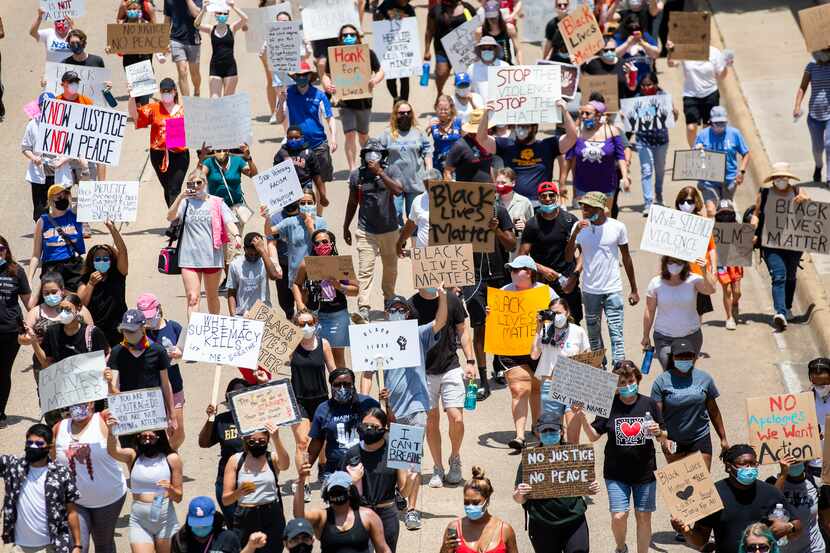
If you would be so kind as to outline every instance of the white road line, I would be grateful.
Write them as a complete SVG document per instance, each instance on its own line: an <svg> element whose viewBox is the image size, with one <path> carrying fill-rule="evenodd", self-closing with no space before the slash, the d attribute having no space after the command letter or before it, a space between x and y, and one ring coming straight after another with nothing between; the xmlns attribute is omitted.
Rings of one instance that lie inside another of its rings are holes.
<svg viewBox="0 0 830 553"><path fill-rule="evenodd" d="M780 370L786 387L788 392L792 394L803 391L800 381L792 365L788 360L777 364Z"/></svg>
<svg viewBox="0 0 830 553"><path fill-rule="evenodd" d="M787 349L786 341L783 335L783 333L779 332L773 332L772 334L776 342L777 348L778 346L779 351L783 351Z"/></svg>

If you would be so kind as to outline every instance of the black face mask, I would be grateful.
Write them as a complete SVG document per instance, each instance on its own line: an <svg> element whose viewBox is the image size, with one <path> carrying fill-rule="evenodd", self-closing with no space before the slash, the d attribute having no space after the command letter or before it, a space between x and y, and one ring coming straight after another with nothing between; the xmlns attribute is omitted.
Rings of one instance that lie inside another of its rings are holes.
<svg viewBox="0 0 830 553"><path fill-rule="evenodd" d="M406 116L397 116L397 126L400 130L405 131L411 130L412 123L412 119L411 115Z"/></svg>
<svg viewBox="0 0 830 553"><path fill-rule="evenodd" d="M247 445L248 451L252 456L257 458L261 457L267 453L268 447L268 443L248 443Z"/></svg>
<svg viewBox="0 0 830 553"><path fill-rule="evenodd" d="M246 253L245 257L246 261L253 263L259 260L260 258L261 257L257 254L253 255L247 255Z"/></svg>
<svg viewBox="0 0 830 553"><path fill-rule="evenodd" d="M385 435L385 429L380 428L368 427L361 423L357 428L358 434L365 444L371 445L376 443L383 439Z"/></svg>
<svg viewBox="0 0 830 553"><path fill-rule="evenodd" d="M153 457L157 455L159 451L159 447L157 442L149 443L143 443L139 442L138 446L138 450L141 455L148 457Z"/></svg>
<svg viewBox="0 0 830 553"><path fill-rule="evenodd" d="M61 198L63 199L56 200L54 203L56 209L62 211L63 211L69 208L69 204L70 204L69 200L65 198Z"/></svg>
<svg viewBox="0 0 830 553"><path fill-rule="evenodd" d="M49 447L25 447L25 457L26 461L30 464L35 463L41 461L48 456L49 451Z"/></svg>
<svg viewBox="0 0 830 553"><path fill-rule="evenodd" d="M313 549L313 545L305 543L300 543L288 549L289 553L311 553Z"/></svg>

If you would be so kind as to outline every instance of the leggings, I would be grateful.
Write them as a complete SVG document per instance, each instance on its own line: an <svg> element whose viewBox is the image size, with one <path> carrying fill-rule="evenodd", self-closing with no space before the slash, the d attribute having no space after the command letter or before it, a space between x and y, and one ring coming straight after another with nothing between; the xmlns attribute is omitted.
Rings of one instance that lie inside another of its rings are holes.
<svg viewBox="0 0 830 553"><path fill-rule="evenodd" d="M30 183L33 208L33 221L35 222L44 214L48 212L48 199L47 195L49 187L54 184L54 175L46 175L44 184L36 183Z"/></svg>
<svg viewBox="0 0 830 553"><path fill-rule="evenodd" d="M580 519L568 525L552 526L530 519L528 533L533 548L536 553L589 553L589 535L587 521L584 515Z"/></svg>
<svg viewBox="0 0 830 553"><path fill-rule="evenodd" d="M410 78L400 78L400 96L398 93L397 79L390 79L386 80L387 88L394 101L401 100L409 101Z"/></svg>
<svg viewBox="0 0 830 553"><path fill-rule="evenodd" d="M395 505L379 508L372 508L381 519L383 528L384 538L392 553L396 553L396 546L398 541L400 528L398 515L400 513Z"/></svg>
<svg viewBox="0 0 830 553"><path fill-rule="evenodd" d="M110 505L94 508L88 508L75 503L79 518L82 553L87 553L90 549L90 541L94 542L94 549L96 553L116 553L116 547L114 533L117 522L126 497L126 493Z"/></svg>
<svg viewBox="0 0 830 553"><path fill-rule="evenodd" d="M276 280L276 287L278 299L278 302L280 306L289 320L293 317L295 308L295 303L293 294L288 282L289 268L287 264L279 263L283 274L283 278Z"/></svg>
<svg viewBox="0 0 830 553"><path fill-rule="evenodd" d="M183 152L177 152L169 151L169 159L166 173L161 171L161 167L165 156L166 150L160 150L150 149L150 159L159 181L164 191L165 201L169 208L181 191L182 185L187 173L189 166L190 154L188 149Z"/></svg>
<svg viewBox="0 0 830 553"><path fill-rule="evenodd" d="M11 375L14 362L20 348L17 332L0 334L0 416L5 418L6 412L6 408L11 388Z"/></svg>

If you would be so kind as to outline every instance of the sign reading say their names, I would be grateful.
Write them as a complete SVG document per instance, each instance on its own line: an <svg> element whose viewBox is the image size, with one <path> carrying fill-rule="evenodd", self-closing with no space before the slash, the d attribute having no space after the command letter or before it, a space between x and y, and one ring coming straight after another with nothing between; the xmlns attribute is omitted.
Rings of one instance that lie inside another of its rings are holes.
<svg viewBox="0 0 830 553"><path fill-rule="evenodd" d="M558 27L563 37L572 62L577 65L582 65L604 47L605 42L595 17L590 8L583 4L571 13L558 21Z"/></svg>
<svg viewBox="0 0 830 553"><path fill-rule="evenodd" d="M107 24L107 44L114 53L125 54L149 54L159 52L164 52L169 48L170 40L170 24L159 24L146 23L142 24Z"/></svg>
<svg viewBox="0 0 830 553"><path fill-rule="evenodd" d="M158 89L153 70L152 65L150 60L145 60L140 62L126 66L125 71L127 81L130 85L130 97L139 97L155 93Z"/></svg>
<svg viewBox="0 0 830 553"><path fill-rule="evenodd" d="M354 270L352 256L350 255L340 255L338 256L308 256L304 257L307 279L314 281L331 280L348 281L351 283L357 283L357 278Z"/></svg>
<svg viewBox="0 0 830 553"><path fill-rule="evenodd" d="M380 61L386 80L411 77L417 73L420 67L421 57L420 37L416 17L408 17L399 19L373 21L372 34L373 48Z"/></svg>
<svg viewBox="0 0 830 553"><path fill-rule="evenodd" d="M233 95L216 98L205 98L190 96L183 96L184 114L188 147L200 149L203 144L212 149L232 149L237 148L242 144L250 144L252 135L251 119L250 98L247 93L242 92Z"/></svg>
<svg viewBox="0 0 830 553"><path fill-rule="evenodd" d="M821 254L828 254L828 235L830 231L830 225L827 220L830 216L830 203L807 201L796 203L792 198L780 197L770 188L767 198L764 211L765 217L762 233L762 245L767 247Z"/></svg>
<svg viewBox="0 0 830 553"><path fill-rule="evenodd" d="M475 284L473 256L473 249L471 244L460 244L456 245L434 246L411 249L414 288L418 289L423 288L443 286L447 288L471 285Z"/></svg>
<svg viewBox="0 0 830 553"><path fill-rule="evenodd" d="M753 255L753 239L755 232L755 228L752 224L716 222L713 229L713 235L717 250L718 264L722 266L751 266Z"/></svg>
<svg viewBox="0 0 830 553"><path fill-rule="evenodd" d="M262 321L202 313L193 313L188 323L183 360L228 365L252 369L256 369L264 328Z"/></svg>
<svg viewBox="0 0 830 553"><path fill-rule="evenodd" d="M545 123L557 124L561 121L560 111L556 103L561 97L561 69L559 65L543 65L488 67L488 108L492 108L489 121L495 125Z"/></svg>
<svg viewBox="0 0 830 553"><path fill-rule="evenodd" d="M595 469L595 456L593 446L576 444L530 448L522 450L522 482L531 485L531 492L526 496L530 499L543 499L559 497L574 497L588 494L591 483L596 480Z"/></svg>
<svg viewBox="0 0 830 553"><path fill-rule="evenodd" d="M675 44L670 54L671 60L691 60L708 61L710 53L710 24L711 14L704 12L677 11L672 13L669 23L669 35L668 39Z"/></svg>
<svg viewBox="0 0 830 553"><path fill-rule="evenodd" d="M578 362L564 356L558 356L553 369L550 399L569 405L573 403L581 403L585 412L608 418L618 384L619 378L616 374Z"/></svg>
<svg viewBox="0 0 830 553"><path fill-rule="evenodd" d="M261 204L267 206L270 213L279 213L284 207L301 199L304 195L292 160L288 159L274 166L267 171L259 173L253 178L256 190Z"/></svg>
<svg viewBox="0 0 830 553"><path fill-rule="evenodd" d="M814 396L813 391L796 394L780 394L746 399L747 419L750 445L755 449L760 464L777 464L782 457L790 455L798 462L808 461L820 457L822 453L820 432L817 420Z"/></svg>
<svg viewBox="0 0 830 553"><path fill-rule="evenodd" d="M103 97L102 92L107 82L112 80L110 70L106 68L92 67L65 64L56 62L46 62L45 68L46 92L51 92L57 96L63 93L62 80L63 74L68 71L74 71L80 78L78 94L91 98L96 106L108 106Z"/></svg>
<svg viewBox="0 0 830 553"><path fill-rule="evenodd" d="M676 150L674 158L672 180L690 180L720 182L725 182L726 162L726 153L702 149L693 149L691 150Z"/></svg>
<svg viewBox="0 0 830 553"><path fill-rule="evenodd" d="M304 34L307 41L319 40L337 37L340 29L343 25L349 24L360 30L360 23L357 9L353 0L301 0L301 12Z"/></svg>
<svg viewBox="0 0 830 553"><path fill-rule="evenodd" d="M798 12L799 21L805 42L807 51L813 53L830 47L830 35L827 31L830 26L830 3L803 9Z"/></svg>
<svg viewBox="0 0 830 553"><path fill-rule="evenodd" d="M647 96L640 96L620 100L620 109L625 131L630 132L653 131L673 128L675 124L671 94L666 93Z"/></svg>
<svg viewBox="0 0 830 553"><path fill-rule="evenodd" d="M602 75L589 75L583 73L580 77L580 90L585 103L590 97L591 93L596 92L600 94L604 97L606 107L609 112L618 112L620 108L619 103L619 99L618 78L616 74Z"/></svg>
<svg viewBox="0 0 830 553"><path fill-rule="evenodd" d="M421 362L421 350L417 320L403 320L348 326L351 353L352 369L356 372L376 370L377 366L376 361L380 361L384 370L419 366Z"/></svg>
<svg viewBox="0 0 830 553"><path fill-rule="evenodd" d="M493 252L495 248L495 234L489 227L489 222L495 215L495 187L490 183L463 182L430 180L428 183L430 224L429 231L429 246L472 243L474 252Z"/></svg>
<svg viewBox="0 0 830 553"><path fill-rule="evenodd" d="M699 451L670 464L655 472L658 488L673 517L690 526L708 515L724 509L722 502L702 455Z"/></svg>
<svg viewBox="0 0 830 553"><path fill-rule="evenodd" d="M549 286L539 286L528 290L516 291L503 290L487 287L487 304L490 309L486 319L484 352L500 355L525 355L529 353L536 334L538 312L547 308L551 300Z"/></svg>
<svg viewBox="0 0 830 553"><path fill-rule="evenodd" d="M51 99L45 99L42 105L35 147L36 153L45 153L112 166L118 165L128 114L97 106L91 106Z"/></svg>
<svg viewBox="0 0 830 553"><path fill-rule="evenodd" d="M136 221L137 217L139 189L139 181L81 181L78 188L77 209L77 221L82 222L104 222L108 220L115 222L131 222Z"/></svg>
<svg viewBox="0 0 830 553"><path fill-rule="evenodd" d="M106 365L105 356L103 350L89 353L80 354L65 358L41 370L38 375L38 386L41 414L70 406L97 400L107 397L108 388L104 376Z"/></svg>
<svg viewBox="0 0 830 553"><path fill-rule="evenodd" d="M265 39L268 61L273 71L281 75L299 71L300 65L302 39L300 21L273 21L265 27Z"/></svg>
<svg viewBox="0 0 830 553"><path fill-rule="evenodd" d="M244 318L262 322L264 329L261 341L261 346L257 360L257 365L267 370L272 374L276 374L289 365L291 356L302 339L302 335L299 328L290 321L285 318L284 313L266 305L258 299L255 304L245 313Z"/></svg>
<svg viewBox="0 0 830 553"><path fill-rule="evenodd" d="M457 71L465 71L468 66L478 59L475 53L476 35L476 30L484 23L483 12L476 14L469 20L460 25L441 38L441 42L453 68L458 68Z"/></svg>
<svg viewBox="0 0 830 553"><path fill-rule="evenodd" d="M134 390L108 396L108 408L118 422L113 431L116 436L139 433L150 430L165 430L169 424L162 391L159 387Z"/></svg>
<svg viewBox="0 0 830 553"><path fill-rule="evenodd" d="M405 425L391 422L389 432L387 454L387 467L393 469L402 469L420 473L422 463L425 427Z"/></svg>
<svg viewBox="0 0 830 553"><path fill-rule="evenodd" d="M259 431L264 431L269 423L275 426L281 426L293 424L300 420L299 408L289 379L281 379L246 388L243 390L229 394L229 404L239 433L244 436Z"/></svg>
<svg viewBox="0 0 830 553"><path fill-rule="evenodd" d="M85 15L86 11L86 4L85 0L40 0L40 7L45 11L45 19L54 21L69 17L73 19L79 18Z"/></svg>
<svg viewBox="0 0 830 553"><path fill-rule="evenodd" d="M714 224L714 219L707 218L654 204L650 208L645 228L641 240L640 249L686 261L694 261L705 256Z"/></svg>
<svg viewBox="0 0 830 553"><path fill-rule="evenodd" d="M331 70L332 81L337 90L337 96L342 100L371 98L373 94L368 84L371 78L370 51L368 44L356 44L352 45L344 45L332 46L328 48L328 63Z"/></svg>

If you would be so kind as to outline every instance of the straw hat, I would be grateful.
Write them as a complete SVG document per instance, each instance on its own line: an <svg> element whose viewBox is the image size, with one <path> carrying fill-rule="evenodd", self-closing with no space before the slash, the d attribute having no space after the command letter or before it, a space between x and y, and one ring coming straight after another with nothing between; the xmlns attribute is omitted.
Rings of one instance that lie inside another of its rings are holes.
<svg viewBox="0 0 830 553"><path fill-rule="evenodd" d="M799 177L795 176L790 170L790 164L787 162L777 162L772 165L772 172L764 179L763 184L767 188L773 180L773 179L782 177L795 180L799 180Z"/></svg>
<svg viewBox="0 0 830 553"><path fill-rule="evenodd" d="M484 115L485 111L483 108L478 108L471 111L467 122L463 124L461 129L463 133L477 133L480 122Z"/></svg>

